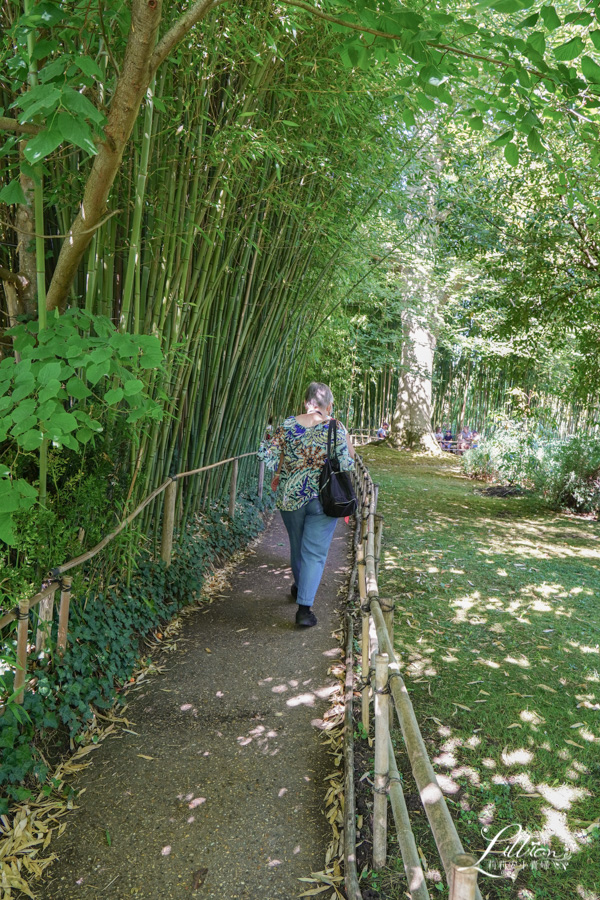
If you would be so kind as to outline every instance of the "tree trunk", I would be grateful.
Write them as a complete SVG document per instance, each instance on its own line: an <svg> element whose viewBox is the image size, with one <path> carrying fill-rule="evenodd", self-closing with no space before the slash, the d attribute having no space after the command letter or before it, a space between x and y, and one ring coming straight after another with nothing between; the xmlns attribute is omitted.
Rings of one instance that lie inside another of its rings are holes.
<svg viewBox="0 0 600 900"><path fill-rule="evenodd" d="M63 243L47 297L47 310L64 309L69 291L79 264L96 229L106 211L108 196L121 163L123 153L151 79L151 60L161 16L162 0L132 0L132 23L122 69L110 108L104 141L100 144L85 188L80 210L72 225L67 238Z"/></svg>
<svg viewBox="0 0 600 900"><path fill-rule="evenodd" d="M396 446L417 450L423 450L440 453L440 448L435 438L431 425L431 410L433 358L435 339L431 333L416 317L412 312L407 311L403 314L404 326L404 337L401 362L402 368L400 379L397 405L391 422L391 438Z"/></svg>

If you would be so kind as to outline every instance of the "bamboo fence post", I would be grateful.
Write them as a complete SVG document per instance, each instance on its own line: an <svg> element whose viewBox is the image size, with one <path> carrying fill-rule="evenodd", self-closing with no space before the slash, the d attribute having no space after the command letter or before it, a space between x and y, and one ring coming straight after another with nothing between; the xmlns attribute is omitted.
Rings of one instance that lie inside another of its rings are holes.
<svg viewBox="0 0 600 900"><path fill-rule="evenodd" d="M236 457L233 461L230 486L229 509L229 516L233 519L235 515L235 509L237 485L238 471L239 461Z"/></svg>
<svg viewBox="0 0 600 900"><path fill-rule="evenodd" d="M375 514L375 573L377 580L379 575L379 569L381 554L383 527L383 516L379 514Z"/></svg>
<svg viewBox="0 0 600 900"><path fill-rule="evenodd" d="M390 804L393 814L397 838L403 861L407 882L408 891L412 900L430 900L423 870L421 864L407 808L400 777L396 761L394 748L390 736L388 740L390 781Z"/></svg>
<svg viewBox="0 0 600 900"><path fill-rule="evenodd" d="M450 889L450 900L474 900L476 895L477 883L477 866L476 859L470 854L463 853L456 856L452 863L452 871Z"/></svg>
<svg viewBox="0 0 600 900"><path fill-rule="evenodd" d="M59 615L59 619L57 645L57 650L59 654L63 654L66 650L67 644L68 624L71 594L72 576L62 576Z"/></svg>
<svg viewBox="0 0 600 900"><path fill-rule="evenodd" d="M265 466L264 460L260 460L259 464L258 487L258 498L262 500L263 495Z"/></svg>
<svg viewBox="0 0 600 900"><path fill-rule="evenodd" d="M379 483L373 483L374 499L374 504L373 509L375 510L377 509L377 505L379 492Z"/></svg>
<svg viewBox="0 0 600 900"><path fill-rule="evenodd" d="M161 550L161 557L168 567L171 563L176 502L177 492L177 481L173 478L166 489L163 513L163 520Z"/></svg>
<svg viewBox="0 0 600 900"><path fill-rule="evenodd" d="M16 668L14 681L15 703L22 704L24 700L24 686L26 677L27 663L27 650L29 607L29 600L20 600L17 618L18 623Z"/></svg>
<svg viewBox="0 0 600 900"><path fill-rule="evenodd" d="M36 654L46 649L48 634L51 626L53 616L55 595L56 591L53 591L50 595L41 600L38 609L38 622L36 634Z"/></svg>
<svg viewBox="0 0 600 900"><path fill-rule="evenodd" d="M386 626L387 633L392 647L394 644L394 614L395 604L393 600L381 598L377 598L381 608ZM389 726L391 730L394 726L394 707L393 703L388 703L389 713Z"/></svg>
<svg viewBox="0 0 600 900"><path fill-rule="evenodd" d="M388 667L389 659L387 654L377 653L375 660L375 684L374 707L375 729L375 752L373 826L373 869L378 872L386 865L387 851L387 820L389 773L389 756Z"/></svg>
<svg viewBox="0 0 600 900"><path fill-rule="evenodd" d="M364 525L364 519L356 552L357 558L357 567L359 594L361 610L362 632L361 665L362 691L361 716L363 726L368 734L369 728L369 679L370 657L369 643L370 623L370 615L366 606L367 602L366 581L366 568L364 548L364 543L362 539L362 532Z"/></svg>

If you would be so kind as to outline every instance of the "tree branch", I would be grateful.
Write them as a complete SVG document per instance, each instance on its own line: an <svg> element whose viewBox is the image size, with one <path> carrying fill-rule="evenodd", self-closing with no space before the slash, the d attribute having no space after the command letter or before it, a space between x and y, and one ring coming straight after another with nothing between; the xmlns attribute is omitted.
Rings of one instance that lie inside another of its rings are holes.
<svg viewBox="0 0 600 900"><path fill-rule="evenodd" d="M0 267L0 280L16 286L19 293L29 285L29 279L24 275L20 273L15 273L1 266Z"/></svg>
<svg viewBox="0 0 600 900"><path fill-rule="evenodd" d="M359 24L354 24L326 13L300 0L278 0L281 5L303 9L312 15L330 22L360 33L365 33L391 40L400 40L401 35L385 32ZM441 44L433 42L425 41L426 46L471 59L489 63L505 69L515 67L515 61L509 62L459 49L451 45ZM538 77L554 81L549 75L524 65L528 72Z"/></svg>
<svg viewBox="0 0 600 900"><path fill-rule="evenodd" d="M165 34L156 45L150 61L150 69L152 76L179 41L199 22L211 11L216 7L221 5L228 0L197 0L175 23Z"/></svg>
<svg viewBox="0 0 600 900"><path fill-rule="evenodd" d="M31 123L22 124L15 119L8 117L0 117L0 130L7 131L11 131L22 134L35 135L39 133L42 129L41 127Z"/></svg>

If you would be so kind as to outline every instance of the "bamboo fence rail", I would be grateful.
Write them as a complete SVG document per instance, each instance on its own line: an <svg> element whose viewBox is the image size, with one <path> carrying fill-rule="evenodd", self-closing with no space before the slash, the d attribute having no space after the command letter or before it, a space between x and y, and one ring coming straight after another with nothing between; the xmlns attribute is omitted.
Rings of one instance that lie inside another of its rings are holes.
<svg viewBox="0 0 600 900"><path fill-rule="evenodd" d="M394 708L402 732L412 770L450 888L450 900L482 900L477 884L477 870L475 858L465 853L428 756L394 649L393 628L394 603L380 597L377 583L383 519L376 511L378 490L361 458L356 455L355 488L359 503L355 536L355 560L348 597L352 595L354 578L358 584L362 625L362 657L361 664L362 722L368 733L370 722L370 699L374 700L375 728L374 808L373 813L373 870L385 867L387 850L387 799L389 795L409 890L413 900L426 900L429 896L410 823L389 731ZM346 871L356 865L348 856L354 849L351 843L346 845ZM390 696L393 702L388 712L388 703Z"/></svg>
<svg viewBox="0 0 600 900"><path fill-rule="evenodd" d="M55 594L60 588L60 601L58 621L57 653L62 656L67 646L68 624L72 578L64 574L96 556L142 512L150 503L165 490L167 494L163 508L161 557L167 566L171 564L176 514L177 482L194 475L232 463L229 497L229 517L234 518L237 492L239 460L257 456L255 452L249 452L198 468L173 475L147 496L120 524L114 531L107 535L91 549L53 569L50 573L50 581L33 597L19 601L18 607L0 617L0 631L12 622L17 620L17 649L14 688L11 700L18 704L23 704L26 685L29 637L29 613L39 605L35 643L37 653L42 652L46 648L53 615ZM264 482L264 463L260 460L258 478L258 497L262 498ZM0 715L5 710L0 706Z"/></svg>

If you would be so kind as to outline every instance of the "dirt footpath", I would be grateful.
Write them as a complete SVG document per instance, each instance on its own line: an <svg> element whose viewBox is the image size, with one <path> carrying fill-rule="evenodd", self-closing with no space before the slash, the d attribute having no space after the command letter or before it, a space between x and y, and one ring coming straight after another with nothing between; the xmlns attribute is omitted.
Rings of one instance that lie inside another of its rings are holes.
<svg viewBox="0 0 600 900"><path fill-rule="evenodd" d="M41 900L94 900L98 898L161 900L290 900L310 886L296 880L322 868L330 832L323 814L324 778L333 769L319 734L334 682L326 670L341 653L332 631L339 626L342 597L337 592L346 579L350 529L339 521L315 607L319 625L303 630L294 624L296 606L289 596L288 544L280 517L277 513L254 551L234 570L226 596L186 617L177 651L163 658L165 672L149 680L142 691L132 694L127 716L133 724L93 753L93 763L75 785L85 790L63 836L51 845L59 857L37 895Z"/></svg>

